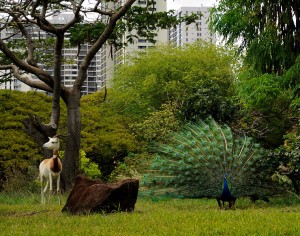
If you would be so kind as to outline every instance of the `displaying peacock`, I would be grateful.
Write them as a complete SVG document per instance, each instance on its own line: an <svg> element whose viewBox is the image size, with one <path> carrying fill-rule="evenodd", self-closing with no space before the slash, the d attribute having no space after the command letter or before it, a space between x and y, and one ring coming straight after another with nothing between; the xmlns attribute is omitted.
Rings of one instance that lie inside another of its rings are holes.
<svg viewBox="0 0 300 236"><path fill-rule="evenodd" d="M224 202L229 202L229 207L233 207L237 198L244 196L254 196L264 197L274 193L276 187L270 180L271 173L265 162L265 150L256 143L250 137L235 135L227 125L219 125L214 119L210 118L195 124L187 124L182 131L172 134L170 140L166 143L159 143L154 146L154 150L157 154L150 166L148 173L144 177L144 185L150 189L152 193L161 194L167 194L175 196L198 198L205 197L217 199L220 207L224 207Z"/></svg>

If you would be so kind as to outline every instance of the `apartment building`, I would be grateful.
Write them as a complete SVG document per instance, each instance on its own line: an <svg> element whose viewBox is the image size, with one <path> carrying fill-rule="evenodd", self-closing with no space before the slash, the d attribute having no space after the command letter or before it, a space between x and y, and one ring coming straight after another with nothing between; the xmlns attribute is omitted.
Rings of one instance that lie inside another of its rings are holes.
<svg viewBox="0 0 300 236"><path fill-rule="evenodd" d="M137 50L143 50L156 45L143 38L135 38L133 44L129 44L117 50L112 46L108 44L104 45L100 51L96 55L92 61L88 71L88 75L86 80L83 85L82 90L82 95L93 93L99 90L105 86L110 86L116 65L124 63L128 54ZM182 7L174 13L179 17L188 14L195 13L202 17L194 23L189 25L182 23L169 30L162 30L152 29L158 34L155 38L157 44L161 44L170 42L178 46L182 46L187 43L191 43L200 39L215 43L217 38L209 32L207 21L209 16L209 7ZM91 45L85 44L81 46L79 52L77 48L65 48L63 54L65 63L63 63L61 68L62 76L62 84L67 87L71 87L76 79L79 65L83 59ZM0 85L0 89L9 89L27 91L32 89L15 79L10 82ZM166 0L156 0L151 7L150 11L167 11L167 6ZM59 24L64 24L69 20L70 14L61 14L53 16L52 23ZM117 9L125 0L111 2L106 2L101 5L103 10ZM31 27L31 33L34 38L48 38L52 36ZM147 0L137 0L134 5L141 6L146 6ZM15 32L5 32L1 31L1 38L5 38L10 35L15 34ZM125 44L128 34L135 34L135 30L131 32L126 32L121 40ZM23 36L17 34L13 36L12 40L17 40ZM53 74L53 69L47 67L48 73ZM46 49L44 53L53 53ZM105 20L105 15L102 19Z"/></svg>
<svg viewBox="0 0 300 236"><path fill-rule="evenodd" d="M182 46L189 43L192 43L201 39L208 42L216 43L216 35L211 33L208 26L209 11L210 7L180 7L175 13L176 16L179 17L186 15L190 15L193 13L199 15L199 19L194 23L187 25L184 23L179 24L175 27L169 30L169 42L177 46Z"/></svg>
<svg viewBox="0 0 300 236"><path fill-rule="evenodd" d="M97 72L101 79L103 86L110 86L116 65L124 63L128 54L138 50L143 50L154 46L155 44L149 41L145 38L135 38L133 43L127 45L117 50L109 45L108 44L100 50L99 59L97 62L98 63ZM167 11L167 4L166 0L154 0L151 5L149 9L150 11L161 12ZM152 29L158 35L154 38L157 44L168 43L168 30L164 30ZM115 2L106 3L102 6L104 10L113 9L119 8L121 4L125 2L124 0L120 0ZM133 6L138 6L145 7L149 1L145 0L137 0ZM133 30L132 32L126 32L123 36L122 43L125 43L127 38L130 34L135 35L137 31Z"/></svg>
<svg viewBox="0 0 300 236"><path fill-rule="evenodd" d="M64 86L68 87L72 86L77 76L79 66L91 45L87 43L80 46L80 51L78 47L64 48L62 53L64 58L61 68L62 78L61 82ZM93 93L101 88L101 82L99 77L97 77L96 68L96 56L92 61L88 69L88 73L87 78L82 87L81 91L83 95ZM13 80L0 84L0 89L6 89L23 91L27 91L32 90L32 88L15 79L11 79ZM10 41L16 41L22 39L22 35L13 28L5 31L1 31L1 39L7 39ZM36 27L31 27L26 30L28 30L32 38L37 40L42 39L52 38L52 35L48 34ZM71 14L63 13L65 14L54 15L50 21L54 24L64 24L69 21L72 16ZM53 75L53 68L50 67L44 64L39 64L39 66L47 70L51 74ZM42 53L51 55L53 53L53 49L48 48L44 47ZM39 80L33 75L31 75L33 79ZM68 33L65 38L68 39Z"/></svg>
<svg viewBox="0 0 300 236"><path fill-rule="evenodd" d="M186 15L190 15L193 13L199 15L199 19L194 23L187 25L184 22L169 30L165 30L157 31L158 36L154 39L157 41L157 44L161 43L165 43L169 42L177 46L182 46L186 44L196 42L194 41L202 40L213 43L216 43L216 35L211 33L208 26L209 11L210 7L180 7L174 14L179 17ZM120 50L116 51L112 48L104 48L101 53L102 56L101 61L103 63L100 71L100 75L102 83L109 86L111 78L112 78L115 66L119 64L124 62L127 54L137 50L142 50L154 46L154 44L149 42L145 39L140 38L135 40L134 44L131 44L125 47ZM154 1L154 11L166 11L167 9L166 1L160 1L156 0L158 1ZM145 0L140 0L135 3L142 6L148 2ZM129 32L122 37L126 38L126 37ZM114 6L116 7L119 5L115 4Z"/></svg>
<svg viewBox="0 0 300 236"><path fill-rule="evenodd" d="M6 81L0 84L0 89L12 90L23 91L30 91L31 89L31 87L23 83L16 79L13 79L9 81Z"/></svg>

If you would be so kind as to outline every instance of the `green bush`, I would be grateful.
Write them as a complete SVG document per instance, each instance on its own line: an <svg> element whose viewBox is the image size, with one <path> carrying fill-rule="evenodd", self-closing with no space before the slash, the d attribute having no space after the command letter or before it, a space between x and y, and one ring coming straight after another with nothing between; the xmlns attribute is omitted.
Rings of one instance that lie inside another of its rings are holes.
<svg viewBox="0 0 300 236"><path fill-rule="evenodd" d="M93 162L88 158L86 156L85 152L82 150L80 150L80 170L87 176L91 178L99 178L101 177L101 173L99 169L97 164Z"/></svg>
<svg viewBox="0 0 300 236"><path fill-rule="evenodd" d="M201 118L205 118L210 115L219 120L230 120L235 109L232 99L235 93L234 82L234 75L235 67L231 65L238 65L232 52L222 47L200 41L193 44L189 44L183 47L174 47L166 45L156 47L146 52L145 51L130 55L127 61L128 63L123 65L117 70L113 81L114 101L113 105L123 114L139 119L146 117L151 112L158 110L164 104L170 103L177 104L177 114L182 121L193 120L197 120Z"/></svg>
<svg viewBox="0 0 300 236"><path fill-rule="evenodd" d="M299 88L300 68L300 56L291 68L281 75L273 74L260 74L256 71L246 68L244 72L240 73L237 85L237 89L241 104L241 108L242 114L241 123L243 127L247 132L263 141L266 146L273 148L280 146L284 140L283 136L292 128L294 117L299 117L299 98L300 92Z"/></svg>
<svg viewBox="0 0 300 236"><path fill-rule="evenodd" d="M115 167L117 162L122 162L125 157L131 152L138 152L139 146L133 134L130 133L128 126L131 121L128 117L119 114L112 109L110 105L111 94L109 89L105 102L104 99L104 91L99 92L83 97L81 102L82 120L82 129L81 138L82 149L86 153L86 157L97 164L99 166L101 173L103 179L108 179Z"/></svg>
<svg viewBox="0 0 300 236"><path fill-rule="evenodd" d="M290 133L285 136L285 143L273 151L270 156L273 161L275 165L279 165L278 167L278 171L274 172L273 179L277 181L281 184L286 186L286 188L293 192L295 192L298 196L300 193L300 158L299 160L300 154L300 133L299 126L298 124L294 126L294 131Z"/></svg>
<svg viewBox="0 0 300 236"><path fill-rule="evenodd" d="M38 193L40 190L40 186L38 176L39 176L37 167L35 166L28 166L26 172L18 169L14 169L6 170L5 176L2 180L2 187L4 191L5 192L11 194Z"/></svg>
<svg viewBox="0 0 300 236"><path fill-rule="evenodd" d="M141 179L151 160L154 158L153 155L147 152L143 152L141 153L136 153L138 154L131 153L127 156L129 157L124 158L123 162L119 163L118 164L111 174L109 180L110 182L114 182L128 178L134 178Z"/></svg>
<svg viewBox="0 0 300 236"><path fill-rule="evenodd" d="M40 153L41 148L36 145L31 137L27 135L24 127L22 123L23 119L28 118L29 115L34 114L41 118L41 120L46 122L50 114L51 104L51 98L42 93L30 92L25 93L16 91L0 90L0 134L2 138L0 140L0 190L5 187L8 190L15 185L20 189L25 184L17 184L18 181L23 182L29 179L31 181L32 176L30 176L29 169L33 167L38 168L39 163L43 158Z"/></svg>
<svg viewBox="0 0 300 236"><path fill-rule="evenodd" d="M176 108L171 104L163 104L160 110L154 111L149 114L143 121L130 124L131 129L135 135L139 140L145 140L148 142L155 140L160 141L164 140L170 131L176 131L179 127L179 121L176 117Z"/></svg>

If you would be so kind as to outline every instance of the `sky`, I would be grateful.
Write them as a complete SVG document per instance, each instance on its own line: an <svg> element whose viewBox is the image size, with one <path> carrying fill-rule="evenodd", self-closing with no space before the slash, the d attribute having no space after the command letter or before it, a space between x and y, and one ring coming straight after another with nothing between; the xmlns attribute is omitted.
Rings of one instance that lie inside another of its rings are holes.
<svg viewBox="0 0 300 236"><path fill-rule="evenodd" d="M197 7L204 6L212 6L218 1L216 0L167 0L167 6L168 10L173 9L178 10L180 7L185 6L193 6Z"/></svg>

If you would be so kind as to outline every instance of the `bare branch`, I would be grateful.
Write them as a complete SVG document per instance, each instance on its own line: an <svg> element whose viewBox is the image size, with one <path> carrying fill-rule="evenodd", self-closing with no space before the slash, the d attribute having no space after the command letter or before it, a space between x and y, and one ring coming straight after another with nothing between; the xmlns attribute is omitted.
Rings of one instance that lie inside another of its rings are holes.
<svg viewBox="0 0 300 236"><path fill-rule="evenodd" d="M53 83L53 81L50 75L45 71L40 68L37 68L30 65L25 62L16 56L7 46L3 41L4 40L0 39L0 49L15 65L28 72L36 75L37 76L45 83L49 86L52 87Z"/></svg>
<svg viewBox="0 0 300 236"><path fill-rule="evenodd" d="M84 1L85 0L81 0L76 7L76 4L72 1L74 17L71 21L64 25L61 29L64 33L65 32L69 29L75 24L83 19L83 17L81 17L80 13L81 7L82 9L82 5Z"/></svg>
<svg viewBox="0 0 300 236"><path fill-rule="evenodd" d="M95 7L93 10L93 12L98 13L101 15L103 15L112 16L115 12L111 10L112 11L106 11L99 9Z"/></svg>
<svg viewBox="0 0 300 236"><path fill-rule="evenodd" d="M28 51L28 55L27 60L28 64L29 64L35 67L38 67L37 64L34 59L35 44L30 35L27 31L24 25L16 15L10 15L13 17L14 23L15 21L17 25L21 32L24 36L25 37Z"/></svg>
<svg viewBox="0 0 300 236"><path fill-rule="evenodd" d="M94 7L92 11L101 15L111 16L116 12L111 9L108 11L106 11L99 9L98 8L101 3L101 1L97 1L97 2Z"/></svg>
<svg viewBox="0 0 300 236"><path fill-rule="evenodd" d="M33 4L32 9L30 14L33 19L33 20L30 19L26 17L26 18L29 22L37 25L43 30L48 32L55 33L56 32L56 28L47 20L46 21L46 16L48 1L44 0L42 4L42 11L40 15L39 16L39 12L37 9L40 5L41 1L39 0L35 1L37 2L33 2ZM23 12L23 15L26 16L27 14L27 12Z"/></svg>
<svg viewBox="0 0 300 236"><path fill-rule="evenodd" d="M30 75L25 74L21 75L18 69L15 65L0 65L0 70L10 70L13 72L13 76L20 81L26 84L31 87L39 89L44 91L51 92L52 92L52 88L50 87L45 83L41 81L36 81L32 79Z"/></svg>
<svg viewBox="0 0 300 236"><path fill-rule="evenodd" d="M110 16L108 23L105 29L88 52L81 64L79 69L77 78L75 82L74 81L73 89L80 89L87 76L86 74L87 72L88 66L95 55L105 43L113 31L115 27L118 20L121 19L136 0L127 0L121 8Z"/></svg>

